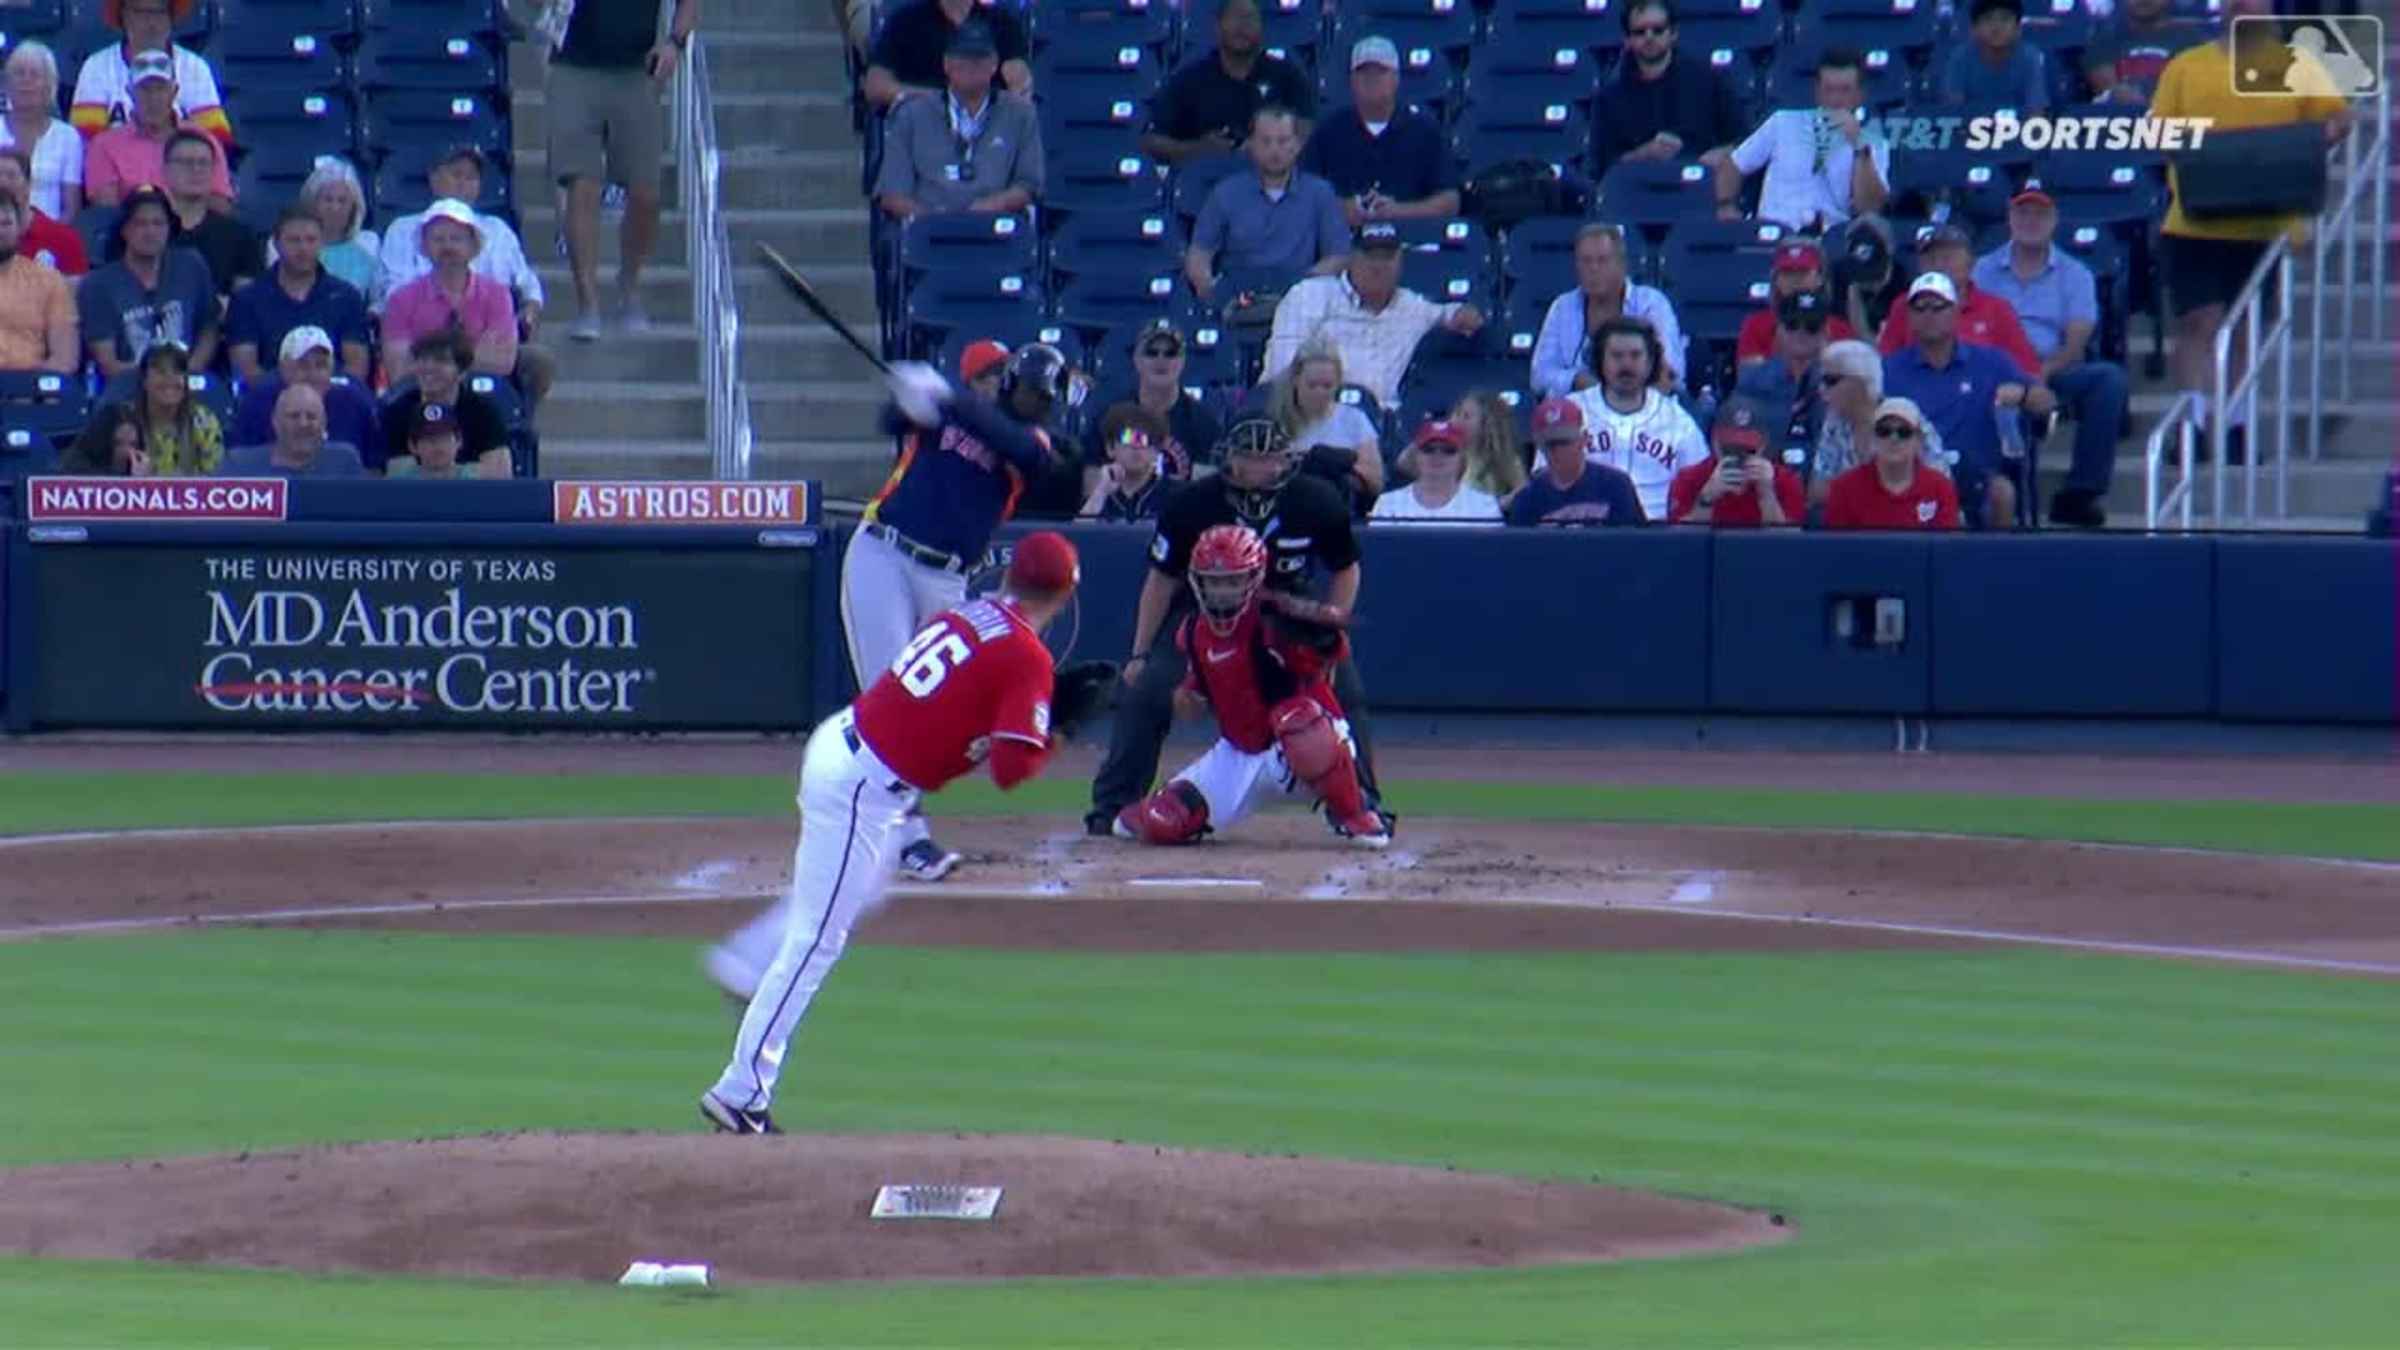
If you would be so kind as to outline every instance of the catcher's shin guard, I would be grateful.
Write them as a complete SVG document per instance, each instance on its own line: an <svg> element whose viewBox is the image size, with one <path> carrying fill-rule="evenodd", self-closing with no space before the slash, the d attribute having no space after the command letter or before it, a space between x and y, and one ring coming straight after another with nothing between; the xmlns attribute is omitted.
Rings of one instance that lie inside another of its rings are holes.
<svg viewBox="0 0 2400 1350"><path fill-rule="evenodd" d="M1174 845L1194 842L1209 831L1207 801L1198 789L1188 781L1177 779L1155 793L1125 808L1116 819L1115 833L1153 845Z"/></svg>
<svg viewBox="0 0 2400 1350"><path fill-rule="evenodd" d="M1357 820L1367 813L1352 754L1333 721L1318 702L1304 696L1294 696L1276 705L1271 714L1273 730L1292 774L1325 801L1329 816L1340 823Z"/></svg>

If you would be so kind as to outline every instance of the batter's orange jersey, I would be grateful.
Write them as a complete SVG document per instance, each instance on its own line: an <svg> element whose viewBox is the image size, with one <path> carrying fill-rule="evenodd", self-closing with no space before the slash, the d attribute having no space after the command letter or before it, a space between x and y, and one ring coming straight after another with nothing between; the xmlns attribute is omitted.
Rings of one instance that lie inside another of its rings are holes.
<svg viewBox="0 0 2400 1350"><path fill-rule="evenodd" d="M1021 741L1039 755L1050 745L1050 703L1053 693L1053 660L1038 634L1010 604L993 598L937 614L905 647L892 665L852 706L859 736L907 784L929 793L974 770L988 758L995 739Z"/></svg>

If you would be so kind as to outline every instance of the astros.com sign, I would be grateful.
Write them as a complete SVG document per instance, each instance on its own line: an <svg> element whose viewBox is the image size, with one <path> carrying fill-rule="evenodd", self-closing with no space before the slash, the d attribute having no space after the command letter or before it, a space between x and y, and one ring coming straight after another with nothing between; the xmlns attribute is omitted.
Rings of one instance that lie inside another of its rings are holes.
<svg viewBox="0 0 2400 1350"><path fill-rule="evenodd" d="M229 713L410 715L434 708L452 714L631 714L653 672L628 663L640 650L637 616L631 604L476 603L461 586L450 586L429 603L382 602L366 587L328 594L296 589L206 590L206 656L195 689L208 708Z"/></svg>

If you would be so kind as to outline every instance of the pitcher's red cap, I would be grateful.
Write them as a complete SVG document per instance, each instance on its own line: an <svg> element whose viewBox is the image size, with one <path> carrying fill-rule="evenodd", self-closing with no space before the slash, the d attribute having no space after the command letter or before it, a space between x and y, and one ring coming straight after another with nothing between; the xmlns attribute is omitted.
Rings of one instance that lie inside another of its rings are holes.
<svg viewBox="0 0 2400 1350"><path fill-rule="evenodd" d="M1016 543L1007 572L1008 583L1012 589L1029 592L1058 592L1070 589L1081 581L1077 549L1064 535L1051 531L1041 531L1027 535Z"/></svg>

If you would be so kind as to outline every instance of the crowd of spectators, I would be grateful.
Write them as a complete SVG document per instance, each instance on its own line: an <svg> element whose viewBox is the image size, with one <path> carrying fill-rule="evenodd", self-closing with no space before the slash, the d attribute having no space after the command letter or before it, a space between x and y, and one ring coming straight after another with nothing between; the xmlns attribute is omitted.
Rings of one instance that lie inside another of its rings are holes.
<svg viewBox="0 0 2400 1350"><path fill-rule="evenodd" d="M1990 213L1897 180L1883 118L1894 111L2135 111L2219 116L2230 127L2319 120L2334 138L2350 125L2339 100L2240 100L2228 95L2234 17L2273 13L2272 0L2224 0L2212 19L2154 0L2074 7L1982 0L1940 3L1933 46L1907 55L1815 43L1797 66L1778 49L1749 52L1687 47L1676 0L1621 0L1563 44L1556 64L1602 49L1611 59L1565 124L1589 133L1559 177L1590 192L1592 217L1573 232L1571 285L1535 293L1512 267L1523 214L1492 215L1460 133L1495 82L1471 79L1485 52L1426 50L1332 4L1299 44L1270 43L1268 17L1289 34L1295 7L1229 0L1183 27L1183 62L1155 78L1137 136L1142 168L1164 187L1127 196L1181 222L1176 292L1139 334L1086 328L1079 336L1111 391L1082 414L1083 463L1067 492L1027 498L1111 520L1153 514L1160 486L1211 469L1207 431L1238 411L1264 411L1370 520L1617 524L1650 520L2006 528L2042 517L2033 458L2053 431L2072 445L2071 466L2046 505L2051 524L2098 527L2129 416L2126 291L2158 289L2176 317L2175 371L2188 389L2231 292L2290 218L2189 222L2167 175L2160 220L2107 255L2114 279L2130 258L2137 284L2110 289L2069 243L2059 198L2020 166L2004 172ZM1023 214L1034 232L1071 167L1043 137L1076 72L1051 59L1059 31L991 0L888 0L862 61L866 115L883 118L876 204L892 226L946 211ZM1674 272L1659 259L1682 225L1612 218L1618 175L1690 189L1700 209L1679 219L1735 223L1762 247L1683 256L1756 273L1737 333L1715 311L1696 329L1690 287L1716 295L1741 279ZM1502 260L1479 282L1420 292L1410 274L1458 237ZM1176 366L1203 330L1237 357L1188 384ZM1475 41L1524 40L1502 2ZM1642 371L1640 388L1612 388L1608 333L1647 335L1618 343L1618 383ZM2063 18L2076 22L2080 45L2062 50L2044 37ZM1572 432L1588 471L1559 456ZM1077 194L1064 215L1107 206ZM1472 367L1471 391L1442 377Z"/></svg>

